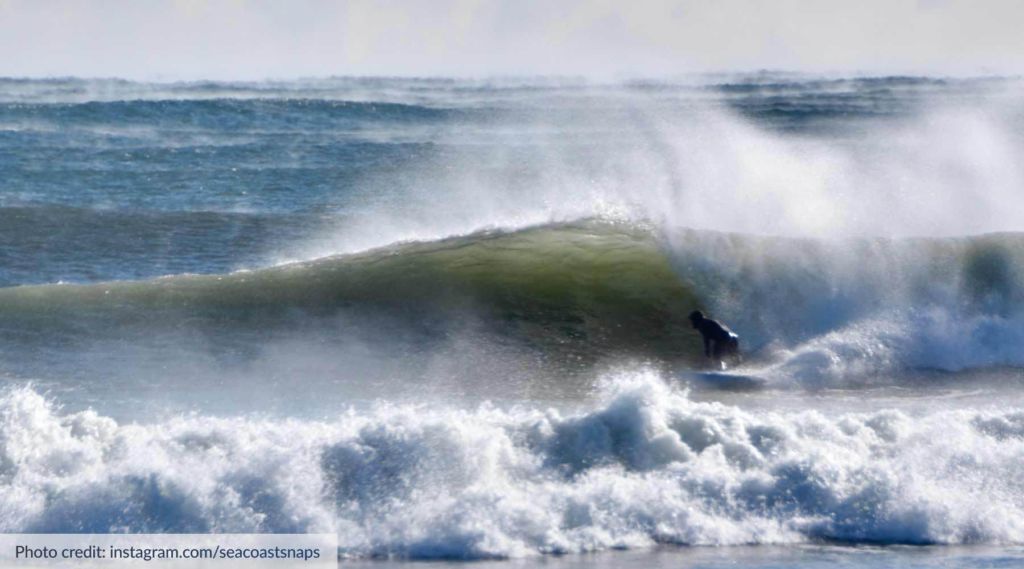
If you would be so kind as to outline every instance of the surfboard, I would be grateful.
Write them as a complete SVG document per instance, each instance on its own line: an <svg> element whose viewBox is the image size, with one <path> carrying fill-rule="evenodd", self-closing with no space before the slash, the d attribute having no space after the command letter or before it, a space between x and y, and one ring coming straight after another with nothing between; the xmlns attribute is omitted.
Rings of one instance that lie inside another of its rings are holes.
<svg viewBox="0 0 1024 569"><path fill-rule="evenodd" d="M766 383L765 379L754 375L714 371L691 371L681 373L680 378L705 387L728 390L740 390L759 389L764 387Z"/></svg>

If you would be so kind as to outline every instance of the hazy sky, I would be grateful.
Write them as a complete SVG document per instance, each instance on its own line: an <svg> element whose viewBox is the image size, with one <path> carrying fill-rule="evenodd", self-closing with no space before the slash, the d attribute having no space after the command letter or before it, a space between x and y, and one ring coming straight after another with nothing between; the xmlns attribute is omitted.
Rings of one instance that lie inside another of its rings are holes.
<svg viewBox="0 0 1024 569"><path fill-rule="evenodd" d="M334 0L0 0L0 76L115 76L152 79L255 78L359 74L384 75L494 75L498 74L657 75L716 70L786 69L807 71L952 73L1021 73L1024 69L1024 0Z"/></svg>

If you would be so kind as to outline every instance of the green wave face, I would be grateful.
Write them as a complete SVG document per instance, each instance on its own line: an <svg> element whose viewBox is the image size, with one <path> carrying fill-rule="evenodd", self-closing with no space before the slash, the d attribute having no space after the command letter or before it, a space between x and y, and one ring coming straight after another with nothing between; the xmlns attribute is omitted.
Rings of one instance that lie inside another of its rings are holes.
<svg viewBox="0 0 1024 569"><path fill-rule="evenodd" d="M0 289L0 310L6 323L0 340L32 343L32 338L75 343L95 336L124 341L158 332L202 333L215 342L245 342L254 336L299 330L325 341L351 330L379 329L371 343L410 331L405 340L421 346L453 334L481 334L563 368L629 356L663 362L696 362L702 353L699 338L685 318L692 309L702 308L725 320L742 335L745 351L776 344L790 347L858 326L869 333L884 332L889 339L857 341L861 347L887 341L899 357L910 356L914 366L928 366L935 357L946 357L957 334L967 334L991 355L977 361L1014 364L1011 347L1024 320L1024 235L1002 234L950 239L870 239L835 241L767 237L689 230L666 234L641 225L592 220L504 232L494 231L430 242L401 244L367 252L226 275L167 277L150 281L105 283L83 286L51 285ZM928 350L919 339L934 331L934 323L918 315L938 311L953 329ZM862 349L844 344L832 352Z"/></svg>
<svg viewBox="0 0 1024 569"><path fill-rule="evenodd" d="M533 228L512 232L488 232L434 242L397 245L364 253L217 276L176 276L141 282L116 282L82 286L54 285L0 289L0 306L9 318L17 318L30 327L103 329L190 326L231 330L300 326L303 321L321 321L340 313L381 314L426 326L434 334L470 322L501 338L538 350L546 358L591 360L623 354L668 359L697 355L699 346L685 316L698 305L693 293L676 274L654 234L644 227L595 221Z"/></svg>

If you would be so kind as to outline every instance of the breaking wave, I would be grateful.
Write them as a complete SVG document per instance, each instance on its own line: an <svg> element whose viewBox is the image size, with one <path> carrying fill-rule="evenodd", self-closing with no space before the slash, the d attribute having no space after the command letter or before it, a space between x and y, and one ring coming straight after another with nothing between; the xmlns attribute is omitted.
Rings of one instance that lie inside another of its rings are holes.
<svg viewBox="0 0 1024 569"><path fill-rule="evenodd" d="M290 327L339 314L381 314L441 333L468 319L510 343L535 347L552 359L632 355L666 362L699 360L700 344L685 319L690 310L702 308L723 319L742 335L750 366L783 382L830 385L907 368L958 370L977 367L1023 365L1024 312L1024 237L1015 233L963 238L813 240L685 230L668 233L643 224L592 220L507 231L490 231L436 241L400 244L361 253L223 275L177 275L154 280L80 285L23 286L0 290L5 316L20 329L72 327L93 334L106 328L134 334L153 329L184 326L244 329Z"/></svg>
<svg viewBox="0 0 1024 569"><path fill-rule="evenodd" d="M320 422L188 416L154 424L121 424L91 411L66 415L29 387L7 391L0 403L0 530L25 532L338 532L342 555L355 557L391 555L413 558L485 558L651 546L660 543L694 545L793 543L824 540L858 543L1024 544L1024 482L1018 465L1024 456L1024 409L961 409L912 413L894 410L830 415L814 410L799 412L752 411L718 403L698 403L665 385L653 372L641 371L612 377L597 404L572 414L533 408L503 410L487 406L468 411L433 407L386 405Z"/></svg>

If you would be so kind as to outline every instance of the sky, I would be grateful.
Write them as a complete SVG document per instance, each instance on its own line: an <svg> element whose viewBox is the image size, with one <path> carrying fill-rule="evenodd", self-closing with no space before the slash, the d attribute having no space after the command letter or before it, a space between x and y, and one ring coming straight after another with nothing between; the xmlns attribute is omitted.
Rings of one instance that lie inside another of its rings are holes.
<svg viewBox="0 0 1024 569"><path fill-rule="evenodd" d="M645 77L716 71L784 70L829 73L899 73L964 75L1024 73L1024 0L273 0L0 0L0 76L74 76L166 80L189 79L256 79L343 75L461 76L550 75L613 77Z"/></svg>

